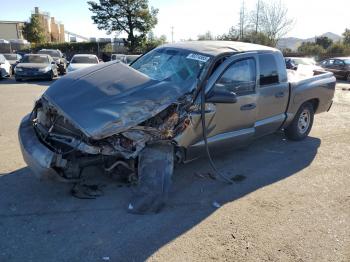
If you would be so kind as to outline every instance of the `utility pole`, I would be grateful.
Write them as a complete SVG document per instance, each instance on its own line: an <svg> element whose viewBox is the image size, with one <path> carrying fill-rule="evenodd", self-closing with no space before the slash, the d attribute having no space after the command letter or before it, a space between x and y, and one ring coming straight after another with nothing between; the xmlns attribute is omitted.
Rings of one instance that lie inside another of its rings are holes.
<svg viewBox="0 0 350 262"><path fill-rule="evenodd" d="M257 11L256 16L257 14L256 21L256 29L255 31L257 35L258 31L259 18L260 10L260 0L257 0L257 8L256 13Z"/></svg>
<svg viewBox="0 0 350 262"><path fill-rule="evenodd" d="M171 39L172 43L174 43L174 26L171 26L171 37L172 41Z"/></svg>

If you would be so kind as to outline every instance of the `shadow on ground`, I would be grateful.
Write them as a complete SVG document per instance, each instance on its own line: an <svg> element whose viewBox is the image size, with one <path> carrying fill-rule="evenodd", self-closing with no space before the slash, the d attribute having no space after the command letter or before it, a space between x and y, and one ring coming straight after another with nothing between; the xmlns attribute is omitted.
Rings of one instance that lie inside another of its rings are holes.
<svg viewBox="0 0 350 262"><path fill-rule="evenodd" d="M46 86L46 87L50 85L60 78L55 78L51 81L43 79L32 79L19 81L17 82L14 77L11 77L9 78L0 79L0 86L1 84L12 85L28 84L32 84L42 86Z"/></svg>
<svg viewBox="0 0 350 262"><path fill-rule="evenodd" d="M218 169L231 177L239 175L236 183L230 186L208 178L203 178L194 174L211 172L206 159L201 159L185 165L179 166L176 170L169 204L161 213L153 215L132 215L125 212L131 195L131 188L123 187L106 178L100 178L100 183L105 183L104 196L94 200L80 200L70 196L70 185L49 181L40 181L34 178L26 168L7 174L0 175L0 242L0 261L100 261L102 257L107 256L113 261L144 261L162 247L197 225L219 209L213 206L213 201L222 205L236 200L254 191L289 177L308 167L315 157L321 142L318 138L310 137L301 142L291 142L286 140L282 134L276 134L257 141L251 146L214 158Z"/></svg>

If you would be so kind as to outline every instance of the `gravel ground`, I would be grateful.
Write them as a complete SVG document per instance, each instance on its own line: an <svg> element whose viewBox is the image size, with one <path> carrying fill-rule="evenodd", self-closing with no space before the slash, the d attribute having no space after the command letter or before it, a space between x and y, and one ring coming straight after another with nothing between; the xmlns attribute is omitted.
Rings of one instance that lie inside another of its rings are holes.
<svg viewBox="0 0 350 262"><path fill-rule="evenodd" d="M103 196L93 200L79 200L70 196L71 185L48 181L40 181L30 174L21 157L17 139L17 129L20 119L31 110L34 101L48 86L48 82L17 83L11 80L0 80L0 261L204 261L208 260L233 261L350 261L350 98L349 84L338 82L334 105L330 112L316 116L313 129L309 138L301 142L288 142L282 134L271 135L246 147L214 158L218 168L226 173L239 178L234 185L228 186L208 178L198 177L196 173L206 173L211 171L205 158L176 168L169 205L160 214L139 216L126 213L126 208L131 195L131 188L122 186L108 178L92 178L106 185Z"/></svg>

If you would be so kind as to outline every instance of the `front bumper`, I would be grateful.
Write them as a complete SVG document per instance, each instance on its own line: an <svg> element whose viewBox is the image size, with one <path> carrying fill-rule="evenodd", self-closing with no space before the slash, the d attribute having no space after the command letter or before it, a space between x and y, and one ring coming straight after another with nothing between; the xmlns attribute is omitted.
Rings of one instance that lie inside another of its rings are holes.
<svg viewBox="0 0 350 262"><path fill-rule="evenodd" d="M15 77L22 79L46 79L50 78L51 74L51 71L49 71L44 73L40 72L32 72L28 73L24 72L17 72L15 73Z"/></svg>
<svg viewBox="0 0 350 262"><path fill-rule="evenodd" d="M20 125L18 133L19 141L24 161L36 176L40 178L49 176L58 178L60 177L57 172L53 169L51 167L54 162L56 158L56 154L50 150L44 145L40 141L35 132L30 119L30 114L24 117Z"/></svg>

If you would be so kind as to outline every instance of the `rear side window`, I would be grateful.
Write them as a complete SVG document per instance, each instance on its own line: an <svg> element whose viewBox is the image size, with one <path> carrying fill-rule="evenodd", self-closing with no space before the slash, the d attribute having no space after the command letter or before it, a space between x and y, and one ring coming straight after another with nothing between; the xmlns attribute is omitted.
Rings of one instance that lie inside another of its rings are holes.
<svg viewBox="0 0 350 262"><path fill-rule="evenodd" d="M279 83L279 79L277 63L273 55L269 54L263 54L259 56L260 79L260 86L270 85L272 84Z"/></svg>
<svg viewBox="0 0 350 262"><path fill-rule="evenodd" d="M334 65L344 65L344 62L340 60L335 60L334 63Z"/></svg>

